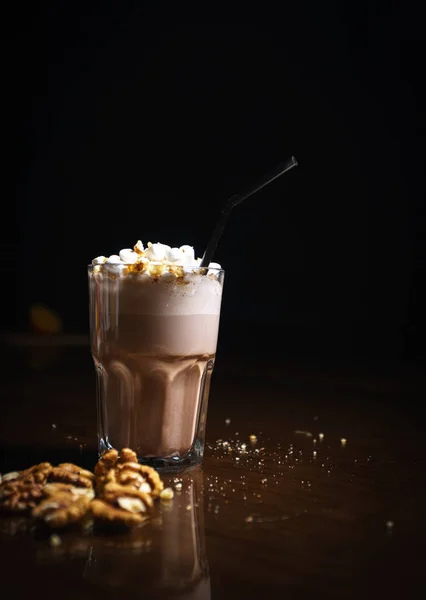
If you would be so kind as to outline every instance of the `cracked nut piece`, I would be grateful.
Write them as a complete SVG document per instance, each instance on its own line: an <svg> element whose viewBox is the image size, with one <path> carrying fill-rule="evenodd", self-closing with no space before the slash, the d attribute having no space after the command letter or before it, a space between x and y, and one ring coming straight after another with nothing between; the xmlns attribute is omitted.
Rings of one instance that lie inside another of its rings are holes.
<svg viewBox="0 0 426 600"><path fill-rule="evenodd" d="M33 509L32 514L35 518L41 520L49 527L53 529L57 529L81 522L85 516L90 506L91 500L88 496L82 495L76 496L69 492L62 491L46 498L37 506Z"/></svg>
<svg viewBox="0 0 426 600"><path fill-rule="evenodd" d="M24 512L32 509L39 503L43 495L43 484L35 483L29 483L19 478L4 482L0 486L0 512Z"/></svg>
<svg viewBox="0 0 426 600"><path fill-rule="evenodd" d="M123 508L113 506L102 500L96 499L91 502L90 509L94 522L96 526L105 527L115 529L129 529L142 523L147 518L140 512L133 512ZM126 507L126 502L123 503Z"/></svg>
<svg viewBox="0 0 426 600"><path fill-rule="evenodd" d="M169 487L164 489L163 490L160 494L160 499L163 501L168 501L173 499L174 495L173 489Z"/></svg>
<svg viewBox="0 0 426 600"><path fill-rule="evenodd" d="M53 468L50 475L49 480L53 482L60 482L70 484L74 486L85 488L92 488L93 486L94 474L72 463L62 463Z"/></svg>

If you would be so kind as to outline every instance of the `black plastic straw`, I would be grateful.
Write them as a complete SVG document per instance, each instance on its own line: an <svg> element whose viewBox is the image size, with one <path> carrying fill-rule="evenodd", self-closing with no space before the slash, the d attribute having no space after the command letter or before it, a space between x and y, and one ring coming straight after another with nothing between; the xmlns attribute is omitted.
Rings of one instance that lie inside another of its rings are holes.
<svg viewBox="0 0 426 600"><path fill-rule="evenodd" d="M294 156L280 164L271 172L253 185L248 190L230 197L222 209L218 220L208 243L199 268L206 268L210 263L221 237L232 209L239 204L266 186L292 168L298 164Z"/></svg>

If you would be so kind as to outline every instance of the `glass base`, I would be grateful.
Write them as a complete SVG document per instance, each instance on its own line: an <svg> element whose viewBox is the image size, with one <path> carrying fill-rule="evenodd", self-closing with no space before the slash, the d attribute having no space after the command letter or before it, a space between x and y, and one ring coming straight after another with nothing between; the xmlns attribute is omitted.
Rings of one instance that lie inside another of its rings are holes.
<svg viewBox="0 0 426 600"><path fill-rule="evenodd" d="M203 462L204 446L199 440L196 440L190 450L184 456L156 457L151 456L147 457L138 455L138 462L152 467L159 471L166 472L176 472L198 466ZM99 441L99 450L98 454L100 458L105 452L114 448L107 440L100 438ZM117 448L116 449L119 453L121 449Z"/></svg>

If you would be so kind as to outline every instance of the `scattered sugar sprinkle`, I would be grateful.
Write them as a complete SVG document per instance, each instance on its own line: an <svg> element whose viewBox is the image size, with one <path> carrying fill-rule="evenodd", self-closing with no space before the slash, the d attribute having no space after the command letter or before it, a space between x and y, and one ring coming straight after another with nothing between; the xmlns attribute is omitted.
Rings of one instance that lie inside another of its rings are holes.
<svg viewBox="0 0 426 600"><path fill-rule="evenodd" d="M187 512L188 511L192 510L192 507L189 503L186 507Z"/></svg>
<svg viewBox="0 0 426 600"><path fill-rule="evenodd" d="M50 546L53 548L58 547L62 544L62 539L56 534L52 534L49 539Z"/></svg>
<svg viewBox="0 0 426 600"><path fill-rule="evenodd" d="M347 440L346 438L341 438L340 440L341 446L346 446Z"/></svg>
<svg viewBox="0 0 426 600"><path fill-rule="evenodd" d="M386 527L388 531L392 531L394 527L394 522L392 520L388 520L387 522L386 520Z"/></svg>
<svg viewBox="0 0 426 600"><path fill-rule="evenodd" d="M230 425L231 421L231 420L230 418L226 418L225 420L225 424L228 425Z"/></svg>
<svg viewBox="0 0 426 600"><path fill-rule="evenodd" d="M58 426L54 423L52 423L52 429L56 429L57 427Z"/></svg>
<svg viewBox="0 0 426 600"><path fill-rule="evenodd" d="M257 436L253 434L252 433L249 437L250 442L252 443L256 443L257 441Z"/></svg>
<svg viewBox="0 0 426 600"><path fill-rule="evenodd" d="M177 482L175 485L176 492L177 491L181 491L182 489L182 484L181 482Z"/></svg>
<svg viewBox="0 0 426 600"><path fill-rule="evenodd" d="M322 441L324 438L324 433L319 433L319 437L318 435L320 441Z"/></svg>

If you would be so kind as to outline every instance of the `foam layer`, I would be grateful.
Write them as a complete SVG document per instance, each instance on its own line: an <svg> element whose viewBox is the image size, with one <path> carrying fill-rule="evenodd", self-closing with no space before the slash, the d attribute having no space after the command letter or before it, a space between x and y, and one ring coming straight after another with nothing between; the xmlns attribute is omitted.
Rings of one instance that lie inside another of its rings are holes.
<svg viewBox="0 0 426 600"><path fill-rule="evenodd" d="M92 298L100 304L100 310L112 314L117 313L139 315L218 315L220 311L222 290L222 282L215 277L197 274L187 275L181 280L172 275L168 278L163 277L156 279L144 274L133 276L118 277L113 279L107 276L96 274L90 278Z"/></svg>

